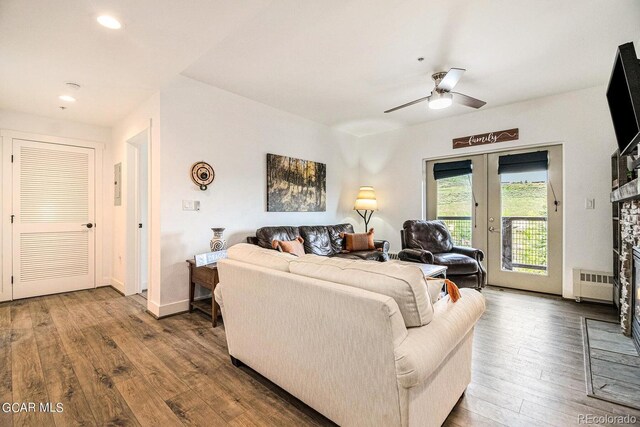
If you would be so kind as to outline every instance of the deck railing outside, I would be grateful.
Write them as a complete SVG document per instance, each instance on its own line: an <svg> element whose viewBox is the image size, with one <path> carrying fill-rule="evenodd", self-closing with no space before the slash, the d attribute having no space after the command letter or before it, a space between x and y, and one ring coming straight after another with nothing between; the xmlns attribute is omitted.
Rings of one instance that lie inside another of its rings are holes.
<svg viewBox="0 0 640 427"><path fill-rule="evenodd" d="M546 217L513 217L502 217L502 242L503 246L502 255L502 268L505 270L526 271L542 273L546 272L547 268L547 241L548 234Z"/></svg>
<svg viewBox="0 0 640 427"><path fill-rule="evenodd" d="M502 269L510 271L520 271L543 274L547 271L547 217L502 217ZM455 245L472 247L472 218L465 216L442 216L437 219L444 221L448 227Z"/></svg>
<svg viewBox="0 0 640 427"><path fill-rule="evenodd" d="M456 246L462 246L471 247L472 243L472 218L467 216L439 216L438 219L444 221L450 232L453 241Z"/></svg>

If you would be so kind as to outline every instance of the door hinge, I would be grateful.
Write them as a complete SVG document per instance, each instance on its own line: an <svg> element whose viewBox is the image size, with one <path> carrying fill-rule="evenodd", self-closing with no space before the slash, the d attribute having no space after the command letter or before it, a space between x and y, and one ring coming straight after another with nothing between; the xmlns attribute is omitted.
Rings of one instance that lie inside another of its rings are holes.
<svg viewBox="0 0 640 427"><path fill-rule="evenodd" d="M11 284L15 283L14 282L14 277L12 274L11 279Z"/></svg>
<svg viewBox="0 0 640 427"><path fill-rule="evenodd" d="M14 219L15 215L13 213L10 217L11 221L11 225L12 224L14 223Z"/></svg>
<svg viewBox="0 0 640 427"><path fill-rule="evenodd" d="M15 162L14 161L14 156L12 153L11 158L11 163Z"/></svg>

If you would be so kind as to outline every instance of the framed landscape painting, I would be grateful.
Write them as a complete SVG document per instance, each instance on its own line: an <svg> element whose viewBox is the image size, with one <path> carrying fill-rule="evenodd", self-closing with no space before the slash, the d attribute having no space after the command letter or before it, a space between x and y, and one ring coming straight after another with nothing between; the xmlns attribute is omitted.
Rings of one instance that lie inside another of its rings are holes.
<svg viewBox="0 0 640 427"><path fill-rule="evenodd" d="M273 154L267 154L267 211L272 212L321 212L326 211L326 164Z"/></svg>

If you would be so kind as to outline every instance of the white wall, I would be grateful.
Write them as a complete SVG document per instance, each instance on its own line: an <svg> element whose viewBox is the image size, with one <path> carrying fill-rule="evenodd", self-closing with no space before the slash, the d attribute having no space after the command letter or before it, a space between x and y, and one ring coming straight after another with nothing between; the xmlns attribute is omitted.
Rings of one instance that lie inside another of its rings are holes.
<svg viewBox="0 0 640 427"><path fill-rule="evenodd" d="M562 142L564 146L565 272L564 297L572 297L571 268L582 267L609 271L611 255L609 154L616 148L603 86L480 111L358 139L310 121L190 79L180 76L132 112L112 129L0 110L0 128L105 143L104 168L105 237L104 248L104 279L123 291L126 274L126 225L127 175L126 141L151 126L150 160L151 262L149 294L150 310L159 315L185 309L188 292L185 260L197 253L207 251L212 226L224 226L229 245L242 241L260 226L284 224L325 224L346 221L361 225L351 210L358 185L376 186L380 209L373 217L371 225L376 228L376 237L391 240L393 250L400 250L399 230L404 219L423 217L422 159L487 151L492 145L451 150L451 138L513 127L520 127L520 141L495 145L500 149L526 145ZM320 213L266 213L266 153L287 155L327 163L327 211ZM216 170L216 179L207 191L201 191L190 181L189 170L193 162L207 160ZM113 164L123 162L123 206L113 207ZM202 205L200 212L181 211L182 200L200 200ZM584 210L584 198L596 198L596 210Z"/></svg>
<svg viewBox="0 0 640 427"><path fill-rule="evenodd" d="M564 146L564 262L563 295L568 298L573 297L571 270L574 266L611 272L612 247L609 194L611 190L609 157L615 149L615 139L603 87L597 87L474 112L359 139L360 181L376 188L380 211L374 215L371 225L376 228L376 237L391 240L392 250L400 250L399 230L405 220L423 218L423 159L488 151L492 149L516 148L525 145L562 142ZM452 138L515 127L520 129L520 141L452 150ZM596 210L585 210L585 198L596 198Z"/></svg>
<svg viewBox="0 0 640 427"><path fill-rule="evenodd" d="M38 116L12 111L0 109L0 129L14 130L19 131L59 137L72 138L109 144L111 141L111 128L92 125L64 120L63 118L56 119ZM61 112L60 116L64 116L64 112Z"/></svg>
<svg viewBox="0 0 640 427"><path fill-rule="evenodd" d="M43 117L7 110L0 110L0 129L11 130L43 135L77 139L105 143L105 159L111 147L111 132L110 128L68 121L61 118L57 119ZM111 261L108 255L103 258L103 269L105 275L109 274ZM103 244L103 253L110 254L110 239L105 238ZM105 212L103 218L103 226L107 227L112 223L108 212ZM3 239L11 237L2 235L2 227L0 227L0 261L2 257ZM4 186L0 186L0 212L2 212L3 190ZM0 158L0 176L2 176L2 166L4 162ZM2 278L2 262L0 262L0 278ZM102 279L98 278L99 284L104 284ZM0 295L7 294L7 292L0 292ZM105 227L105 237L108 235ZM97 197L101 194L98 190ZM61 112L61 116L65 115Z"/></svg>
<svg viewBox="0 0 640 427"><path fill-rule="evenodd" d="M127 157L127 141L145 131L150 129L150 137L148 150L150 162L149 183L149 204L151 212L151 219L148 229L150 236L150 259L148 309L158 316L158 309L160 302L160 182L163 177L163 173L160 168L161 143L160 138L160 94L156 93L130 113L114 127L113 134L114 148L110 161L106 167L107 177L113 177L113 168L115 164L122 162L122 206L114 206L113 196L114 190L113 185L109 185L105 190L109 205L113 211L113 237L112 260L112 285L123 293L130 294L135 292L135 283L126 283L128 259L133 259L127 255L127 227L137 227L136 219L127 217L127 211L130 182L133 178L128 176L128 160L134 160ZM112 183L109 178L107 182Z"/></svg>
<svg viewBox="0 0 640 427"><path fill-rule="evenodd" d="M209 241L212 235L210 227L226 227L225 235L230 245L240 242L262 225L331 224L348 219L359 184L357 178L357 142L354 137L331 130L324 126L196 81L185 77L177 77L161 93L162 174L161 185L162 306L176 304L175 308L186 307L188 275L185 260L197 253L208 252ZM266 153L285 155L327 163L327 211L318 213L266 213ZM202 191L190 181L191 164L201 160L209 162L215 170L215 180L206 191ZM182 200L200 200L202 210L195 212L182 210Z"/></svg>

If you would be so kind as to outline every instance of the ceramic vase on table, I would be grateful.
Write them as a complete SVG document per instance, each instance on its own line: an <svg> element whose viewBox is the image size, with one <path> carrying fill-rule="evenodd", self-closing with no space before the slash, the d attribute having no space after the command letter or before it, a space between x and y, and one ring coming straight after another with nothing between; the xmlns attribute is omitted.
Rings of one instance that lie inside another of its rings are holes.
<svg viewBox="0 0 640 427"><path fill-rule="evenodd" d="M212 228L213 233L213 237L210 242L210 247L212 252L224 250L226 246L226 240L223 238L224 234L225 228Z"/></svg>

